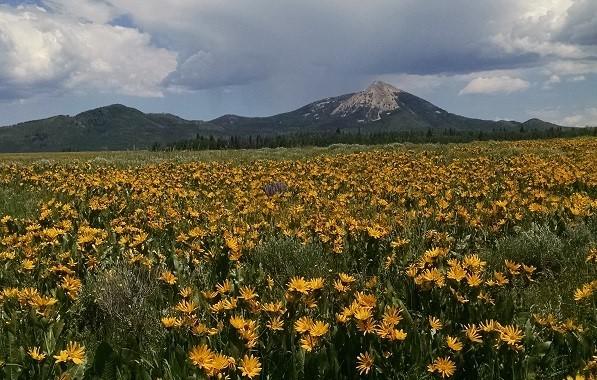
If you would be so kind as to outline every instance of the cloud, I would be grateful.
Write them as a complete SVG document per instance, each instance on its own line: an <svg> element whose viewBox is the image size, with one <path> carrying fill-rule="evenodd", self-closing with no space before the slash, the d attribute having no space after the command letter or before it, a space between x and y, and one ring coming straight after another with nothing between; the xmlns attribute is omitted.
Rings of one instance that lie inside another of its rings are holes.
<svg viewBox="0 0 597 380"><path fill-rule="evenodd" d="M248 54L243 57L243 59L239 59L234 55L224 53L216 54L212 52L199 51L180 63L177 70L169 75L165 80L164 84L169 87L185 89L201 89L233 85L241 83L245 84L267 78L268 72L266 64L262 64L256 59Z"/></svg>
<svg viewBox="0 0 597 380"><path fill-rule="evenodd" d="M542 87L544 89L548 90L552 88L554 84L562 83L561 82L561 78L557 75L554 74L550 76L548 80L545 81Z"/></svg>
<svg viewBox="0 0 597 380"><path fill-rule="evenodd" d="M579 60L556 60L545 64L542 70L542 73L549 78L544 82L543 89L551 89L555 83L559 83L563 81L570 83L581 82L592 76L597 75L597 60L585 59Z"/></svg>
<svg viewBox="0 0 597 380"><path fill-rule="evenodd" d="M89 22L102 24L107 23L119 15L119 11L106 1L100 0L93 1L87 0L44 0L43 4L46 8L54 13L56 13L69 16L73 18Z"/></svg>
<svg viewBox="0 0 597 380"><path fill-rule="evenodd" d="M566 126L580 127L589 126L597 126L597 107L589 107L591 108L582 109L580 113L570 114L561 118L559 121L560 124Z"/></svg>
<svg viewBox="0 0 597 380"><path fill-rule="evenodd" d="M491 37L491 42L505 53L511 55L523 54L535 56L537 60L542 57L547 56L564 58L577 59L585 57L586 53L584 49L577 45L551 41L547 40L539 40L530 36L516 36L510 33L501 33Z"/></svg>
<svg viewBox="0 0 597 380"><path fill-rule="evenodd" d="M558 106L554 108L547 108L539 110L529 111L528 114L532 117L540 118L562 126L579 127L592 126L597 127L597 107L593 106L581 107L574 110L565 110Z"/></svg>
<svg viewBox="0 0 597 380"><path fill-rule="evenodd" d="M573 28L578 27L580 21L586 18L593 19L596 14L597 6L588 3L596 3L591 0L526 0L521 8L522 12L511 24L494 35L491 39L493 44L507 54L531 54L536 57L538 64L552 59L579 59L593 56L594 50L589 44L582 44L575 38L570 38Z"/></svg>
<svg viewBox="0 0 597 380"><path fill-rule="evenodd" d="M508 94L514 92L526 90L530 84L525 80L508 76L496 76L492 77L477 77L470 81L459 93L460 95L469 94L492 94L503 93Z"/></svg>
<svg viewBox="0 0 597 380"><path fill-rule="evenodd" d="M584 60L557 60L547 63L545 67L547 73L568 76L575 76L591 74L597 74L597 60L592 60L586 59Z"/></svg>
<svg viewBox="0 0 597 380"><path fill-rule="evenodd" d="M152 35L155 40L179 52L177 71L170 76L164 85L198 90L234 85L246 85L260 81L277 81L300 76L305 85L319 86L322 79L337 82L341 80L359 82L364 77L387 75L453 75L484 71L539 67L555 60L580 60L593 56L592 47L571 38L564 38L562 33L575 23L579 0L499 0L484 2L430 0L423 2L412 0L397 1L375 0L364 2L356 0L290 0L282 3L269 0L241 0L230 2L215 0L179 0L166 8L160 0L105 0L122 13L130 15L135 24Z"/></svg>
<svg viewBox="0 0 597 380"><path fill-rule="evenodd" d="M457 75L446 75L436 74L426 75L404 74L400 74L396 75L387 75L377 76L376 79L391 83L403 90L415 93L427 93L432 92L451 81L458 80L456 79L461 77Z"/></svg>
<svg viewBox="0 0 597 380"><path fill-rule="evenodd" d="M150 36L134 29L82 21L68 15L57 14L38 7L30 6L15 7L0 6L0 97L5 99L24 98L47 92L96 90L138 96L162 96L161 81L176 68L176 54L165 49L152 46Z"/></svg>
<svg viewBox="0 0 597 380"><path fill-rule="evenodd" d="M597 3L593 0L577 0L567 9L565 22L557 35L557 39L583 45L597 45Z"/></svg>
<svg viewBox="0 0 597 380"><path fill-rule="evenodd" d="M509 41L507 36L500 40L499 33L522 24L520 17L541 7L541 1L498 0L487 2L429 0L425 2L410 0L395 2L380 0L365 2L354 0L291 0L284 2L265 0L242 0L231 2L215 0L177 0L172 6L164 7L163 1L110 0L110 4L122 13L130 15L135 24L152 35L155 41L179 52L178 68L164 84L199 90L222 86L251 84L257 81L277 80L300 76L305 85L319 86L321 79L337 82L335 78L360 82L358 78L394 74L427 75L458 74L491 70L525 67L541 61L541 51L548 51L551 45L542 48L536 38L525 40L521 30ZM564 55L580 55L575 47L561 43Z"/></svg>

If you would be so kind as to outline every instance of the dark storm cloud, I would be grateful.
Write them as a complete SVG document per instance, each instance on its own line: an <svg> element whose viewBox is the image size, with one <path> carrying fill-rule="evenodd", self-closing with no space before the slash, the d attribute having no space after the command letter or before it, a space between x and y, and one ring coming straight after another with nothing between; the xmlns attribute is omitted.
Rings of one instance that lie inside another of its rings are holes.
<svg viewBox="0 0 597 380"><path fill-rule="evenodd" d="M179 63L177 70L169 75L164 81L166 85L177 86L185 88L199 89L249 83L267 78L269 74L267 62L262 62L258 57L248 54L242 55L242 59L238 59L238 55L224 52L219 53L199 51Z"/></svg>
<svg viewBox="0 0 597 380"><path fill-rule="evenodd" d="M405 72L418 74L457 73L524 66L537 61L541 57L533 52L502 52L492 44L491 38L512 21L518 8L515 1L472 2L463 0L449 1L373 1L369 2L343 1L318 2L312 1L273 3L265 0L221 4L207 1L194 8L187 9L180 23L156 23L149 17L138 16L138 23L173 42L182 51L177 71L168 77L167 83L192 89L201 89L226 85L241 85L269 77L288 74L303 74L306 80L314 73L326 72L330 75L347 76ZM126 6L127 1L120 1L121 6Z"/></svg>
<svg viewBox="0 0 597 380"><path fill-rule="evenodd" d="M136 24L153 35L154 42L178 52L178 69L166 78L165 84L195 90L234 85L243 85L270 78L302 76L305 81L318 80L320 76L345 78L353 80L355 76L406 73L414 74L465 73L501 69L511 69L538 66L562 54L582 58L584 53L575 44L592 40L590 10L594 7L589 1L577 1L566 14L568 1L528 1L502 0L475 2L467 0L392 1L372 0L367 2L348 0L332 0L324 2L311 0L274 2L270 0L204 1L179 0L177 8L163 9L161 1L147 0L141 5L131 0L111 0L114 7L132 15ZM571 26L564 30L556 25L559 18ZM553 37L559 33L564 41L558 41Z"/></svg>
<svg viewBox="0 0 597 380"><path fill-rule="evenodd" d="M496 34L512 25L520 10L520 2L509 0L486 2L474 2L458 0L448 2L436 0L423 2L417 1L315 1L311 0L276 2L264 0L226 2L218 1L178 1L177 6L164 8L162 1L148 0L142 3L126 0L111 0L112 10L129 15L130 23L151 34L155 44L178 52L178 70L167 77L166 84L191 89L202 89L228 85L241 85L259 80L282 75L304 75L306 80L319 73L341 76L407 72L421 74L448 72L457 73L526 65L539 59L536 53L521 51L505 53L496 48L491 39Z"/></svg>
<svg viewBox="0 0 597 380"><path fill-rule="evenodd" d="M566 22L563 26L561 31L557 36L560 40L576 44L597 46L597 1L593 0L581 0L576 2L567 10L567 15Z"/></svg>
<svg viewBox="0 0 597 380"><path fill-rule="evenodd" d="M45 83L37 82L33 84L13 83L15 82L3 81L0 77L0 103L9 103L19 99L24 99L29 98L41 93L49 93L56 94L59 88L61 88L60 80L45 81Z"/></svg>

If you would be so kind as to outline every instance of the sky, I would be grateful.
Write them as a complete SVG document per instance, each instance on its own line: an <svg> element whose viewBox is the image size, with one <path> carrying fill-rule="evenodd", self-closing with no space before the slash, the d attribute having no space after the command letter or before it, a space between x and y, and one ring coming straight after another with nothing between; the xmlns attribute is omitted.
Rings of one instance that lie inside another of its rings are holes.
<svg viewBox="0 0 597 380"><path fill-rule="evenodd" d="M0 126L60 114L74 115L85 110L119 102L146 112L169 112L188 119L209 120L224 114L264 116L292 110L319 99L361 90L374 80L383 80L423 98L448 111L470 117L524 121L534 117L568 126L597 125L597 1L593 0L324 0L0 0Z"/></svg>

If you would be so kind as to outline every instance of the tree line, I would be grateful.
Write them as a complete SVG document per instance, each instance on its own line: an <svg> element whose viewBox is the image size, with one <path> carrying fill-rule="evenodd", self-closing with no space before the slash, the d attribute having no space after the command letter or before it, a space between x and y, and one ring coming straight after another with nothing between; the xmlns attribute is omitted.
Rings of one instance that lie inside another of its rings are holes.
<svg viewBox="0 0 597 380"><path fill-rule="evenodd" d="M302 133L278 135L215 136L198 135L194 138L164 145L154 143L151 149L155 151L168 150L213 150L236 149L252 149L284 147L288 148L314 146L320 147L336 144L348 144L377 145L395 143L458 143L475 141L498 140L510 141L515 140L543 139L569 137L588 136L597 136L597 127L567 128L527 129L522 126L518 129L495 129L479 131L463 131L450 128L442 129L413 130L393 132L375 132L369 133L340 131L316 133Z"/></svg>

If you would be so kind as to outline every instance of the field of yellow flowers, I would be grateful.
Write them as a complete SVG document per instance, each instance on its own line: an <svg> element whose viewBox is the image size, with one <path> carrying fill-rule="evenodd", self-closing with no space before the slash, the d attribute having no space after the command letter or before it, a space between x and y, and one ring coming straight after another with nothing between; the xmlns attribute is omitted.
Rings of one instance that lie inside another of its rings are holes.
<svg viewBox="0 0 597 380"><path fill-rule="evenodd" d="M77 154L40 157L0 156L0 379L359 379L592 379L597 375L597 138L565 140L472 143L447 146L419 145L326 149L301 156L258 152L259 159L250 159L251 152L220 154L217 159L176 152L146 159Z"/></svg>

